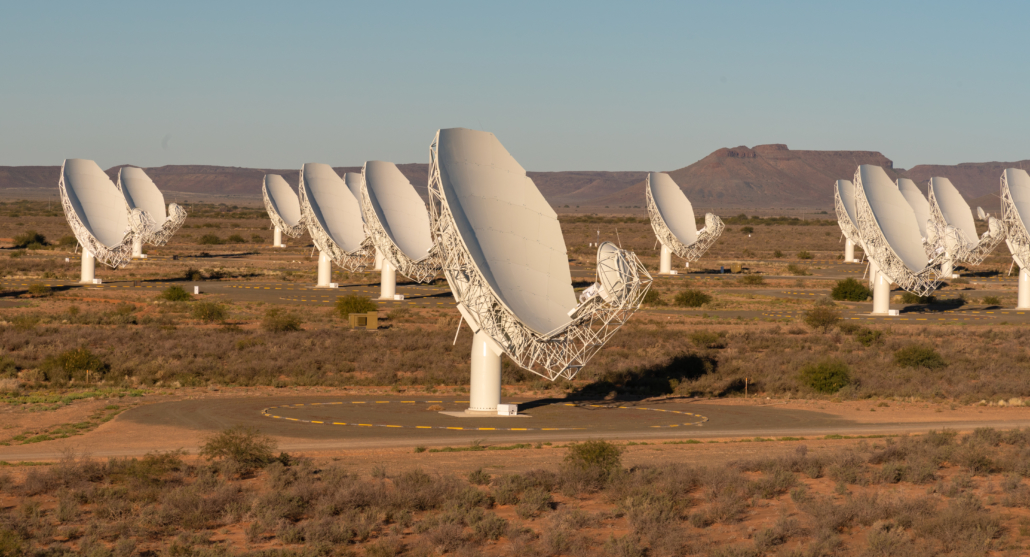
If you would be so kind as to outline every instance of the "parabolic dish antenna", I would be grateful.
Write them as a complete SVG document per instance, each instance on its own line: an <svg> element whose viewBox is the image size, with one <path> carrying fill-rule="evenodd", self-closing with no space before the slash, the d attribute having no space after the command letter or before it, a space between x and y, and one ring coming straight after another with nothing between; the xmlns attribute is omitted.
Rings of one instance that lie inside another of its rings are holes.
<svg viewBox="0 0 1030 557"><path fill-rule="evenodd" d="M635 255L605 242L599 249L598 273L602 281L581 293L578 303L572 284L567 252L557 216L527 174L492 133L458 128L439 130L430 148L429 186L431 225L441 254L442 268L457 302L459 311L475 333L472 351L471 411L495 412L500 399L500 353L506 353L518 366L549 379L572 378L637 309L652 280Z"/></svg>
<svg viewBox="0 0 1030 557"><path fill-rule="evenodd" d="M366 233L376 248L376 252L385 255L381 271L381 299L394 299L396 291L396 271L420 283L432 280L440 272L440 263L434 248L428 212L425 204L409 181L393 163L381 161L369 161L364 164L361 176L361 187L359 192Z"/></svg>
<svg viewBox="0 0 1030 557"><path fill-rule="evenodd" d="M721 234L725 227L720 218L712 213L705 214L705 227L698 231L696 227L694 212L691 203L681 189L667 173L652 172L647 175L645 182L645 197L652 227L662 247L659 274L667 275L671 273L671 257L673 253L689 262L697 260L711 247Z"/></svg>
<svg viewBox="0 0 1030 557"><path fill-rule="evenodd" d="M142 242L157 246L164 246L185 221L187 214L185 210L175 203L169 204L166 212L163 195L143 169L136 167L122 167L119 171L117 185L123 196L129 212L136 208L142 210L150 220L150 229L146 235L133 235L132 258L142 258Z"/></svg>
<svg viewBox="0 0 1030 557"><path fill-rule="evenodd" d="M304 223L300 207L298 196L280 175L266 174L263 180L262 192L265 207L275 230L273 242L273 247L285 247L282 241L282 233L292 238L299 238L304 233Z"/></svg>
<svg viewBox="0 0 1030 557"><path fill-rule="evenodd" d="M300 172L299 198L302 215L314 244L320 253L317 287L331 287L331 261L350 272L363 271L371 262L374 252L370 242L366 238L363 228L360 205L344 181L328 164L305 163Z"/></svg>
<svg viewBox="0 0 1030 557"><path fill-rule="evenodd" d="M847 180L837 180L834 187L835 210L840 228L846 240L845 249L845 261L849 263L858 262L854 255L854 246L862 247L861 237L857 225L855 207L854 186L852 182Z"/></svg>
<svg viewBox="0 0 1030 557"><path fill-rule="evenodd" d="M365 213L364 202L361 191L363 182L363 173L357 173L349 172L344 174L344 180L348 188L358 201L362 211L362 219L365 223ZM377 248L375 255L375 262L374 269L380 271L383 269L382 265L384 260L384 253Z"/></svg>
<svg viewBox="0 0 1030 557"><path fill-rule="evenodd" d="M931 218L938 229L946 230L950 229L956 238L957 248L955 254L955 260L977 265L1005 238L1005 226L1000 220L985 214L980 208L979 213L983 214L982 219L988 221L988 229L982 237L978 235L971 209L955 186L947 178L933 177L929 183L928 194Z"/></svg>
<svg viewBox="0 0 1030 557"><path fill-rule="evenodd" d="M1027 267L1030 262L1030 234L1027 229L1027 224L1030 220L1030 175L1022 169L1009 168L1005 170L1001 176L1002 218L1007 236L1005 240L1015 262L1019 267L1017 309L1030 309L1030 271Z"/></svg>
<svg viewBox="0 0 1030 557"><path fill-rule="evenodd" d="M896 183L898 189L902 194L905 200L913 210L920 233L924 243L928 242L929 237L927 229L927 225L930 220L930 208L927 200L917 186L914 181L906 178L899 178Z"/></svg>
<svg viewBox="0 0 1030 557"><path fill-rule="evenodd" d="M900 190L890 179L881 167L872 165L860 165L854 176L855 205L858 228L866 255L870 262L870 278L874 293L874 314L889 314L889 295L891 282L898 284L902 289L924 296L934 291L942 280L941 269L946 254L940 253L931 258L924 251L922 238L914 211Z"/></svg>
<svg viewBox="0 0 1030 557"><path fill-rule="evenodd" d="M66 218L82 250L81 284L94 284L95 258L113 268L125 265L131 260L132 234L145 234L149 229L150 221L141 209L126 211L124 199L110 179L93 160L67 159L63 162L58 185Z"/></svg>

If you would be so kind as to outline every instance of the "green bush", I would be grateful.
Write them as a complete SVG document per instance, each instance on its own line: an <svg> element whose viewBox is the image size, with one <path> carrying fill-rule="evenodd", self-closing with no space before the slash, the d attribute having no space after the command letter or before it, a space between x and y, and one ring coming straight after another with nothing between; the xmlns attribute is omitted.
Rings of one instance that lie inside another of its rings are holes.
<svg viewBox="0 0 1030 557"><path fill-rule="evenodd" d="M837 324L840 320L840 313L832 303L829 302L825 303L819 303L814 307L804 313L803 319L810 327L823 329L824 331Z"/></svg>
<svg viewBox="0 0 1030 557"><path fill-rule="evenodd" d="M744 226L740 229L742 234L750 234L754 232L754 228L750 226Z"/></svg>
<svg viewBox="0 0 1030 557"><path fill-rule="evenodd" d="M203 279L203 275L200 271L191 267L186 270L184 274L185 280L190 281L198 281Z"/></svg>
<svg viewBox="0 0 1030 557"><path fill-rule="evenodd" d="M786 269L789 274L795 276L810 276L810 274L807 267L801 265L793 264L789 264Z"/></svg>
<svg viewBox="0 0 1030 557"><path fill-rule="evenodd" d="M567 454L564 460L565 464L583 470L595 470L607 473L611 473L621 469L621 458L623 450L618 446L603 440L590 440L569 445Z"/></svg>
<svg viewBox="0 0 1030 557"><path fill-rule="evenodd" d="M74 247L78 242L75 236L71 235L66 235L61 237L58 243L59 247Z"/></svg>
<svg viewBox="0 0 1030 557"><path fill-rule="evenodd" d="M198 239L197 243L204 245L219 245L223 243L223 241L217 235L213 234L204 234Z"/></svg>
<svg viewBox="0 0 1030 557"><path fill-rule="evenodd" d="M102 379L109 369L108 365L99 357L95 355L86 347L81 347L63 352L54 356L47 357L42 364L42 370L48 380L59 382L65 382L69 380L87 380L91 382Z"/></svg>
<svg viewBox="0 0 1030 557"><path fill-rule="evenodd" d="M809 364L801 368L799 378L802 383L816 391L829 394L835 393L851 383L851 376L849 366L843 361L830 358L815 363Z"/></svg>
<svg viewBox="0 0 1030 557"><path fill-rule="evenodd" d="M845 278L847 279L837 281L831 292L831 297L835 300L861 302L865 300L873 294L866 286L859 281L853 278Z"/></svg>
<svg viewBox="0 0 1030 557"><path fill-rule="evenodd" d="M262 320L262 328L270 332L278 332L297 331L301 330L301 322L300 318L292 314L286 312L280 308L274 308L267 310Z"/></svg>
<svg viewBox="0 0 1030 557"><path fill-rule="evenodd" d="M36 283L28 286L28 293L34 297L47 297L51 295L52 291L51 287L47 286L43 284Z"/></svg>
<svg viewBox="0 0 1030 557"><path fill-rule="evenodd" d="M215 302L197 302L193 307L191 313L192 317L206 322L220 322L225 321L228 312L224 306Z"/></svg>
<svg viewBox="0 0 1030 557"><path fill-rule="evenodd" d="M19 248L38 249L47 245L47 241L44 235L39 233L34 230L31 230L14 236L14 247Z"/></svg>
<svg viewBox="0 0 1030 557"><path fill-rule="evenodd" d="M773 253L773 257L776 258L781 258L784 256L783 255L782 251L777 249Z"/></svg>
<svg viewBox="0 0 1030 557"><path fill-rule="evenodd" d="M668 304L662 299L660 295L656 289L652 287L647 292L642 300L643 304L651 306L664 306Z"/></svg>
<svg viewBox="0 0 1030 557"><path fill-rule="evenodd" d="M987 296L983 298L983 303L987 305L1000 305L1001 301L999 297L995 296Z"/></svg>
<svg viewBox="0 0 1030 557"><path fill-rule="evenodd" d="M171 286L163 291L159 298L169 301L177 302L182 301L188 301L192 299L192 295L186 291L182 286Z"/></svg>
<svg viewBox="0 0 1030 557"><path fill-rule="evenodd" d="M367 297L354 295L337 297L335 308L342 318L346 319L352 313L365 313L378 310L377 304Z"/></svg>
<svg viewBox="0 0 1030 557"><path fill-rule="evenodd" d="M866 347L879 343L883 333L881 330L875 330L867 328L862 328L855 336L856 340Z"/></svg>
<svg viewBox="0 0 1030 557"><path fill-rule="evenodd" d="M903 292L901 296L902 296L902 302L906 304L933 304L937 299L933 296L919 296L910 292Z"/></svg>
<svg viewBox="0 0 1030 557"><path fill-rule="evenodd" d="M242 426L235 426L208 437L199 454L210 460L226 461L237 466L244 473L271 463L275 460L273 455L277 445L274 440L261 434L254 428Z"/></svg>
<svg viewBox="0 0 1030 557"><path fill-rule="evenodd" d="M264 242L264 238L261 235L257 234L252 234L251 237L251 241L254 243L260 243Z"/></svg>
<svg viewBox="0 0 1030 557"><path fill-rule="evenodd" d="M686 289L675 296L674 302L676 306L685 307L700 307L711 302L713 297L697 289Z"/></svg>
<svg viewBox="0 0 1030 557"><path fill-rule="evenodd" d="M909 345L894 352L894 360L897 365L905 367L922 367L928 369L939 369L947 366L947 362L944 359L933 347L922 345Z"/></svg>
<svg viewBox="0 0 1030 557"><path fill-rule="evenodd" d="M225 243L232 243L236 244L241 243L246 243L246 241L241 235L237 234L233 234L228 237L225 241Z"/></svg>
<svg viewBox="0 0 1030 557"><path fill-rule="evenodd" d="M813 259L813 256L807 251L803 250L803 251L798 252L797 257L798 259L805 260Z"/></svg>
<svg viewBox="0 0 1030 557"><path fill-rule="evenodd" d="M765 284L764 278L760 275L752 274L750 275L745 275L739 278L738 281L741 285L750 286L759 286Z"/></svg>
<svg viewBox="0 0 1030 557"><path fill-rule="evenodd" d="M698 330L687 334L692 343L701 348L722 348L726 346L725 337L727 333L723 332L718 333L705 330Z"/></svg>

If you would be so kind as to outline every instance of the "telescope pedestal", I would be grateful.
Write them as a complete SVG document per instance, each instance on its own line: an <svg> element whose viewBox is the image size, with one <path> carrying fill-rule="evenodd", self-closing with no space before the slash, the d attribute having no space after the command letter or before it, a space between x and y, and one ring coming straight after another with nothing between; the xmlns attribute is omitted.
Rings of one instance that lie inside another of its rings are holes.
<svg viewBox="0 0 1030 557"><path fill-rule="evenodd" d="M889 315L890 311L890 282L878 269L878 265L870 259L870 287L873 292L873 315Z"/></svg>
<svg viewBox="0 0 1030 557"><path fill-rule="evenodd" d="M81 267L80 284L94 284L95 272L95 257L85 249L83 249L81 259Z"/></svg>
<svg viewBox="0 0 1030 557"><path fill-rule="evenodd" d="M1030 271L1021 267L1018 279L1018 286L1017 309L1030 309Z"/></svg>
<svg viewBox="0 0 1030 557"><path fill-rule="evenodd" d="M275 227L274 232L273 242L273 246L278 248L285 247L282 243L282 232L279 227Z"/></svg>
<svg viewBox="0 0 1030 557"><path fill-rule="evenodd" d="M396 271L388 259L382 262L381 275L381 292L379 300L393 300L396 293Z"/></svg>
<svg viewBox="0 0 1030 557"><path fill-rule="evenodd" d="M331 288L331 261L328 256L321 252L319 252L318 271L318 281L315 288Z"/></svg>
<svg viewBox="0 0 1030 557"><path fill-rule="evenodd" d="M659 275L671 275L671 251L663 243L661 247L660 266Z"/></svg>
<svg viewBox="0 0 1030 557"><path fill-rule="evenodd" d="M854 249L855 245L850 239L846 239L845 250L844 258L845 262L850 263L854 261Z"/></svg>
<svg viewBox="0 0 1030 557"><path fill-rule="evenodd" d="M492 347L493 343L483 330L475 333L472 344L471 359L470 412L491 412L496 414L501 395L501 361L500 354L495 352Z"/></svg>
<svg viewBox="0 0 1030 557"><path fill-rule="evenodd" d="M142 240L139 236L134 236L132 246L132 259L139 259L144 258L142 252Z"/></svg>
<svg viewBox="0 0 1030 557"><path fill-rule="evenodd" d="M376 252L375 265L374 270L378 271L383 269L384 256L377 248Z"/></svg>

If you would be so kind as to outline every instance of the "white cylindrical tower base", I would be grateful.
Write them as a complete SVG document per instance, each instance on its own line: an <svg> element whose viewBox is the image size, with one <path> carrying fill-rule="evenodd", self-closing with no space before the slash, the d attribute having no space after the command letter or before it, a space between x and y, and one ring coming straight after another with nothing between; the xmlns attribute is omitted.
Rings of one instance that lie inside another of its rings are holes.
<svg viewBox="0 0 1030 557"><path fill-rule="evenodd" d="M1027 269L1021 268L1018 279L1018 294L1017 309L1030 309L1030 273Z"/></svg>
<svg viewBox="0 0 1030 557"><path fill-rule="evenodd" d="M500 402L501 388L501 357L492 348L493 343L485 333L481 330L474 335L472 346L471 358L470 412L497 412L497 407Z"/></svg>
<svg viewBox="0 0 1030 557"><path fill-rule="evenodd" d="M274 231L273 242L273 247L286 247L282 243L282 232L279 227L275 227Z"/></svg>
<svg viewBox="0 0 1030 557"><path fill-rule="evenodd" d="M331 259L325 254L319 251L318 270L318 282L316 287L329 288L331 281Z"/></svg>
<svg viewBox="0 0 1030 557"><path fill-rule="evenodd" d="M93 255L83 248L81 259L81 267L80 284L93 284L95 276L95 259Z"/></svg>
<svg viewBox="0 0 1030 557"><path fill-rule="evenodd" d="M382 263L381 274L381 294L379 299L384 300L393 300L396 293L396 272L390 261L384 259Z"/></svg>
<svg viewBox="0 0 1030 557"><path fill-rule="evenodd" d="M671 251L663 243L661 247L660 263L660 267L659 274L664 275L671 275Z"/></svg>
<svg viewBox="0 0 1030 557"><path fill-rule="evenodd" d="M375 265L374 270L378 271L383 269L384 256L377 248L376 252Z"/></svg>
<svg viewBox="0 0 1030 557"><path fill-rule="evenodd" d="M890 280L877 269L873 281L873 309L872 313L875 315L888 315L890 312L890 300L891 284Z"/></svg>
<svg viewBox="0 0 1030 557"><path fill-rule="evenodd" d="M132 246L132 258L137 259L142 258L142 239L138 236L134 236Z"/></svg>
<svg viewBox="0 0 1030 557"><path fill-rule="evenodd" d="M854 261L854 249L855 245L850 239L846 239L844 259L845 259L845 262L850 263Z"/></svg>

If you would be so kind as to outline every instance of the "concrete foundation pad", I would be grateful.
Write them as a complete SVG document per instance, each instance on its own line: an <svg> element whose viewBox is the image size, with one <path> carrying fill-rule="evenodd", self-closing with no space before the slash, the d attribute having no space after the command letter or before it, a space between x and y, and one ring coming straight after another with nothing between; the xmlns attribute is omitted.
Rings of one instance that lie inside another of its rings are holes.
<svg viewBox="0 0 1030 557"><path fill-rule="evenodd" d="M513 416L509 415L500 415L495 412L491 412L464 410L466 411L441 411L439 414L460 418L518 418L523 417L527 418L532 416L524 414L518 414Z"/></svg>

